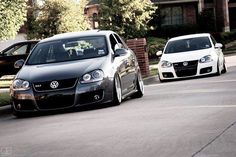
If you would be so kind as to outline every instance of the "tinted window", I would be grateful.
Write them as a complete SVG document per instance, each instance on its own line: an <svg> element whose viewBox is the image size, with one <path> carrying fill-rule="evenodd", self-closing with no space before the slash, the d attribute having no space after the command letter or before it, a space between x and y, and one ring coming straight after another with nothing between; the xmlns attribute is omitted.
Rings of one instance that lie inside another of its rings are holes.
<svg viewBox="0 0 236 157"><path fill-rule="evenodd" d="M176 53L180 52L193 51L198 50L211 48L212 46L208 37L199 37L195 38L192 38L180 40L172 41L169 42L166 48L164 53L168 54L169 53Z"/></svg>
<svg viewBox="0 0 236 157"><path fill-rule="evenodd" d="M30 48L31 51L37 43L31 43Z"/></svg>
<svg viewBox="0 0 236 157"><path fill-rule="evenodd" d="M127 47L122 40L118 35L114 34L115 37L119 44L120 44L121 48L127 48Z"/></svg>
<svg viewBox="0 0 236 157"><path fill-rule="evenodd" d="M84 37L69 39L53 41L51 42L39 43L32 52L27 63L31 65L40 64L54 63L67 61L78 60L87 59L105 56L108 52L106 43L105 36L93 36L89 37Z"/></svg>
<svg viewBox="0 0 236 157"><path fill-rule="evenodd" d="M117 42L113 35L110 35L109 39L110 38L111 47L113 51L115 51L115 47L117 43Z"/></svg>
<svg viewBox="0 0 236 157"><path fill-rule="evenodd" d="M22 55L26 54L27 49L27 45L17 45L13 47L5 52L3 53L7 56Z"/></svg>

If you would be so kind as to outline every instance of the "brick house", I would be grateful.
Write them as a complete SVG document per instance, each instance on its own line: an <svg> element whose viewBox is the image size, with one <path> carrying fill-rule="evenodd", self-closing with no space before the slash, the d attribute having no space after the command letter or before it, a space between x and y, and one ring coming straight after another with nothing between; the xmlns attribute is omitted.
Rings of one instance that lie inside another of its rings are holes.
<svg viewBox="0 0 236 157"><path fill-rule="evenodd" d="M226 32L231 30L236 29L236 0L150 0L155 4L157 4L160 9L160 11L164 18L162 21L162 26L169 25L174 25L193 24L197 24L197 18L199 13L206 9L212 12L215 16L216 25L218 30L221 31ZM93 28L97 28L97 24L95 27L96 18L98 14L98 10L97 8L98 4L98 0L90 0L90 1L86 8L86 13L89 18L90 16L90 20Z"/></svg>

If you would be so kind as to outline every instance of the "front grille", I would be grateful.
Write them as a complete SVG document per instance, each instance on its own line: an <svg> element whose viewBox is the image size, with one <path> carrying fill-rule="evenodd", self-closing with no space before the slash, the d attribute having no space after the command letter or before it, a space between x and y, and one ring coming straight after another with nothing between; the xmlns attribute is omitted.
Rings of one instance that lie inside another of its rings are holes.
<svg viewBox="0 0 236 157"><path fill-rule="evenodd" d="M38 108L44 110L52 109L56 109L65 108L73 106L75 97L75 91L73 90L69 90L71 91L58 91L55 93L56 92L40 93L35 93L35 97Z"/></svg>
<svg viewBox="0 0 236 157"><path fill-rule="evenodd" d="M52 81L39 82L34 83L33 85L35 90L39 92L46 91L58 90L62 89L66 89L73 88L77 82L77 79L76 78L72 78L72 79L54 80L53 81L57 81L58 83L58 87L56 88L52 88L50 85Z"/></svg>
<svg viewBox="0 0 236 157"><path fill-rule="evenodd" d="M192 76L197 74L197 72L198 60L194 60L196 61L191 61L183 62L173 63L174 68L177 76L179 77Z"/></svg>

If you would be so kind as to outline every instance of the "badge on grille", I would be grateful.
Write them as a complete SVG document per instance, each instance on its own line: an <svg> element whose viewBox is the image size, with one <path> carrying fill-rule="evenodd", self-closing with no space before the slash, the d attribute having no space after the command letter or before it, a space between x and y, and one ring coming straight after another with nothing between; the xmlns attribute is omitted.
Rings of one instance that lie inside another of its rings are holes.
<svg viewBox="0 0 236 157"><path fill-rule="evenodd" d="M59 85L60 84L56 81L52 81L50 84L50 86L52 89L56 89Z"/></svg>
<svg viewBox="0 0 236 157"><path fill-rule="evenodd" d="M183 62L183 66L188 66L188 62L184 61L186 62Z"/></svg>

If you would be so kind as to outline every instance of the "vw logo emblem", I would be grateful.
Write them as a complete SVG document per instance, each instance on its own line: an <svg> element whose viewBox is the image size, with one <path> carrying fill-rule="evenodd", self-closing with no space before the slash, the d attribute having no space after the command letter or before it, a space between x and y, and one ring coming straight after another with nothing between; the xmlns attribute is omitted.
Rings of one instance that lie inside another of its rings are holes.
<svg viewBox="0 0 236 157"><path fill-rule="evenodd" d="M184 61L186 62L183 62L183 66L188 66L188 62Z"/></svg>
<svg viewBox="0 0 236 157"><path fill-rule="evenodd" d="M50 86L52 89L56 89L59 85L60 84L56 81L52 81L50 84Z"/></svg>

